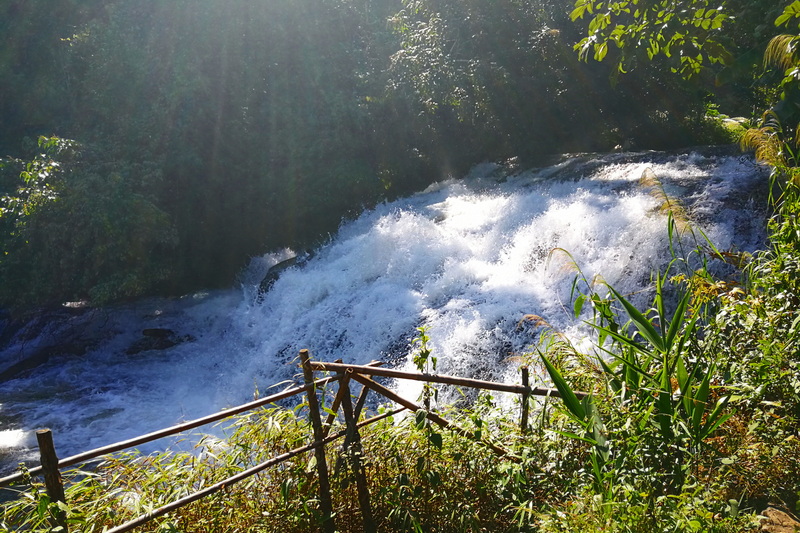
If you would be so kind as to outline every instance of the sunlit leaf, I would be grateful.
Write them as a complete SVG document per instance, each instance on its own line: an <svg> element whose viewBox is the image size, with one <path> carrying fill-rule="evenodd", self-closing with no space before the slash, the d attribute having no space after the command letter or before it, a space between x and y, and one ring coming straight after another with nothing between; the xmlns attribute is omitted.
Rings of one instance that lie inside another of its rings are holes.
<svg viewBox="0 0 800 533"><path fill-rule="evenodd" d="M557 390L558 390L565 405L571 414L580 421L585 421L586 417L586 412L581 402L577 397L572 389L560 373L545 355L540 353L540 356Z"/></svg>

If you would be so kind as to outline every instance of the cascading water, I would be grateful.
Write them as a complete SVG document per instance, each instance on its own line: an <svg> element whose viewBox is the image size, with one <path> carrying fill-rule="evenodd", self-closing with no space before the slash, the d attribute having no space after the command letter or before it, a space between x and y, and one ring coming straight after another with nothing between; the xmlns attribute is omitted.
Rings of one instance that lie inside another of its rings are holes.
<svg viewBox="0 0 800 533"><path fill-rule="evenodd" d="M572 317L569 299L574 272L563 270L565 254L550 255L556 247L569 252L587 280L599 275L622 292L631 295L649 287L651 272L669 261L667 222L657 188L639 182L649 168L668 195L679 198L696 226L720 249L754 250L764 244L765 173L749 159L706 151L680 155L652 153L566 158L558 165L508 176L497 165L480 165L463 180L442 182L412 197L381 205L341 227L338 235L303 264L285 269L263 295L257 290L267 268L286 258L289 252L261 257L242 276L242 289L195 295L175 300L149 300L118 307L80 312L16 332L0 354L7 381L0 383L0 461L3 471L32 454L32 429L52 427L61 457L188 420L251 399L255 391L298 375L294 359L299 349L308 348L316 359L364 363L377 358L405 367L415 327L426 326L442 373L502 379L518 366L513 355L524 354L534 339L518 324L525 314L535 314L578 341L587 329ZM34 369L20 369L19 359L42 345L47 331L74 328L91 337L85 352L56 346Z"/></svg>

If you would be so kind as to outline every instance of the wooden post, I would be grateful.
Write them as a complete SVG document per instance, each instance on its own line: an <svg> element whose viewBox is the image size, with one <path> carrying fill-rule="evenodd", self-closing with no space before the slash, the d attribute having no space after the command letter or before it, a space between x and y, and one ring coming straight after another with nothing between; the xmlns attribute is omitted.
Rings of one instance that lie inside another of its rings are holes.
<svg viewBox="0 0 800 533"><path fill-rule="evenodd" d="M52 502L59 502L66 503L63 484L58 466L58 459L55 451L51 429L42 429L36 431L36 435L39 447L41 463L45 481L46 491L48 496ZM63 510L59 509L55 512L53 523L54 527L61 527L63 532L67 532L66 514Z"/></svg>
<svg viewBox="0 0 800 533"><path fill-rule="evenodd" d="M370 389L366 386L362 386L362 389L357 400L356 405L354 412L354 416L356 420L358 420L365 405L367 395Z"/></svg>
<svg viewBox="0 0 800 533"><path fill-rule="evenodd" d="M377 533L377 527L374 521L371 508L369 489L361 460L362 452L361 440L357 425L357 420L354 415L352 401L350 396L349 377L345 377L340 381L340 386L344 391L341 404L347 426L347 432L346 439L345 452L350 461L356 481L357 490L362 519L364 533Z"/></svg>
<svg viewBox="0 0 800 533"><path fill-rule="evenodd" d="M329 433L336 418L336 413L337 413L342 400L343 389L340 383L339 389L337 393L331 406L330 411L326 420L323 424L323 437L327 437ZM341 363L342 359L338 359L334 362Z"/></svg>
<svg viewBox="0 0 800 533"><path fill-rule="evenodd" d="M323 516L322 530L326 533L335 533L336 527L332 516L333 512L329 478L325 454L324 444L315 449L316 464L319 480L320 509ZM322 424L316 392L316 388L312 388L308 393L309 412L313 429L314 441L318 442L324 441ZM308 350L304 349L299 353L306 385L314 383L313 372L310 365L310 358Z"/></svg>
<svg viewBox="0 0 800 533"><path fill-rule="evenodd" d="M530 398L529 377L529 370L528 366L521 366L522 380L522 385L526 388L528 392L523 392L521 396L522 405L521 414L521 419L520 423L521 431L525 435L528 431L529 407Z"/></svg>
<svg viewBox="0 0 800 533"><path fill-rule="evenodd" d="M363 385L353 412L353 417L357 422L360 417L366 401L366 398L370 389ZM334 476L338 476L338 474L342 468L343 460L342 456L337 458L334 469ZM345 450L350 443L351 436L350 432L347 432L341 449ZM349 374L346 373L344 379L343 377L340 383L340 388L342 387L342 383L346 380L348 380L348 390L350 381Z"/></svg>

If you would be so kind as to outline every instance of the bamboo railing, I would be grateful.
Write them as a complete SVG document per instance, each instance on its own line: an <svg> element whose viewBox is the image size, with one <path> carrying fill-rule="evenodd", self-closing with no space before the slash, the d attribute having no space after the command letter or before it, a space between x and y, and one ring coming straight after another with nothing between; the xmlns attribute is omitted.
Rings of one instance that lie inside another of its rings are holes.
<svg viewBox="0 0 800 533"><path fill-rule="evenodd" d="M303 372L304 384L269 396L200 418L58 460L51 431L46 429L36 431L40 454L40 466L0 479L0 487L18 484L28 476L43 475L48 496L52 502L66 502L61 472L65 468L90 461L112 453L137 446L208 424L301 394L306 393L313 432L312 442L279 455L217 483L151 511L110 529L105 533L126 533L154 519L212 494L299 455L314 451L319 485L320 510L324 518L321 527L325 533L336 532L324 445L344 437L344 448L355 447L353 470L355 474L358 497L364 531L370 533L377 531L372 515L368 488L364 472L360 462L360 438L359 429L405 410L422 411L430 421L459 435L479 441L500 456L513 457L499 445L478 438L471 432L462 428L400 395L371 379L376 376L444 384L518 394L522 396L521 431L527 431L529 397L534 396L561 397L556 389L530 387L527 367L522 368L522 385L517 385L437 374L418 373L380 368L381 362L373 362L367 365L348 365L338 361L333 363L312 361L307 350L301 350L299 356ZM376 393L401 406L377 416L359 421L369 390ZM329 409L329 415L323 423L316 389L333 382L339 382L339 389ZM53 527L67 533L68 527L64 511L58 511L53 520ZM345 429L333 434L329 434L340 407L345 421ZM351 398L350 381L359 382L363 386L354 408ZM319 380L313 377L316 371L337 373ZM580 398L586 393L576 393Z"/></svg>

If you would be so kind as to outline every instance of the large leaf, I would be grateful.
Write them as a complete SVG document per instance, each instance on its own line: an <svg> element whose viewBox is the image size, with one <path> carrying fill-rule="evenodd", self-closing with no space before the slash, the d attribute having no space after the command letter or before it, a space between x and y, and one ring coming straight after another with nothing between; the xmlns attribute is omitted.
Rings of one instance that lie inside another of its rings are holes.
<svg viewBox="0 0 800 533"><path fill-rule="evenodd" d="M729 398L727 396L720 399L715 406L714 410L709 414L699 436L701 440L709 436L722 424L732 416L732 413L722 414L722 412L728 404Z"/></svg>
<svg viewBox="0 0 800 533"><path fill-rule="evenodd" d="M577 397L572 389L561 374L543 353L540 353L543 362L556 388L559 392L564 403L570 413L578 420L584 424L586 420L586 411L582 403Z"/></svg>
<svg viewBox="0 0 800 533"><path fill-rule="evenodd" d="M650 355L651 352L648 348L629 337L611 329L593 324L594 328L602 335L606 337L611 337L624 347L628 347L646 355ZM609 352L604 347L603 350Z"/></svg>
<svg viewBox="0 0 800 533"><path fill-rule="evenodd" d="M800 0L795 0L793 3L786 7L783 13L776 19L774 23L776 27L780 26L786 23L793 18L800 18Z"/></svg>
<svg viewBox="0 0 800 533"><path fill-rule="evenodd" d="M686 292L681 298L676 309L668 329L665 341L665 346L668 351L671 348L675 338L680 330L682 325L685 323L684 316L690 297L689 292Z"/></svg>
<svg viewBox="0 0 800 533"><path fill-rule="evenodd" d="M710 389L711 374L712 373L710 368L694 396L693 401L694 407L692 415L692 427L696 430L701 427L703 414L705 413L707 405Z"/></svg>
<svg viewBox="0 0 800 533"><path fill-rule="evenodd" d="M665 351L664 339L660 336L650 320L616 290L610 287L608 287L626 311L639 332L657 351L661 352Z"/></svg>
<svg viewBox="0 0 800 533"><path fill-rule="evenodd" d="M625 383L635 391L642 387L641 383L643 377L652 387L660 387L660 383L657 378L651 375L647 370L652 360L652 354L642 346L626 337L605 328L596 327L623 343L629 356L620 355L609 350L601 347L602 350L613 358L619 363L625 367ZM643 362L639 363L635 357L631 357L631 352L639 351L645 356Z"/></svg>

